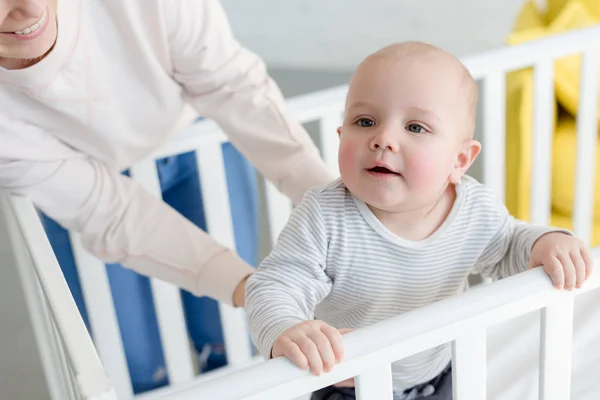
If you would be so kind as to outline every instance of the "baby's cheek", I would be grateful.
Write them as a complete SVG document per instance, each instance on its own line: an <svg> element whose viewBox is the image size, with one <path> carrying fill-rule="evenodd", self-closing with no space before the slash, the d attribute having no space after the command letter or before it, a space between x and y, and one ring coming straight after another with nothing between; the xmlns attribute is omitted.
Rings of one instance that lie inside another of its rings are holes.
<svg viewBox="0 0 600 400"><path fill-rule="evenodd" d="M437 188L437 185L447 178L443 172L442 163L438 156L430 153L423 153L419 154L414 154L406 160L406 167L410 172L410 185L413 189L422 190L429 188Z"/></svg>
<svg viewBox="0 0 600 400"><path fill-rule="evenodd" d="M357 147L351 143L349 143L342 141L339 148L338 161L340 172L343 178L346 176L350 175L350 172L357 167Z"/></svg>

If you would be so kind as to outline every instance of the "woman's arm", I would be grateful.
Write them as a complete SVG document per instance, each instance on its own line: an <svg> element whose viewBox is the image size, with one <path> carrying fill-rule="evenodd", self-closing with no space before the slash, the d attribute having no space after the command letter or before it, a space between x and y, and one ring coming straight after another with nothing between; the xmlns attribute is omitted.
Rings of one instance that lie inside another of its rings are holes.
<svg viewBox="0 0 600 400"><path fill-rule="evenodd" d="M181 84L188 99L201 115L214 119L221 126L237 149L245 155L259 171L294 202L298 203L308 188L330 182L333 178L321 158L318 150L303 127L288 114L280 90L268 75L263 61L256 55L241 46L234 37L219 0L177 0L163 2L164 19L169 41L173 77Z"/></svg>
<svg viewBox="0 0 600 400"><path fill-rule="evenodd" d="M216 242L209 236L160 199L151 194L134 181L98 161L75 151L38 127L28 124L19 124L18 134L8 134L10 127L0 122L0 186L13 193L26 195L44 212L69 230L80 232L85 246L89 251L106 262L118 262L142 274L167 281L198 296L206 295L231 305L236 288L243 278L255 271L232 251Z"/></svg>

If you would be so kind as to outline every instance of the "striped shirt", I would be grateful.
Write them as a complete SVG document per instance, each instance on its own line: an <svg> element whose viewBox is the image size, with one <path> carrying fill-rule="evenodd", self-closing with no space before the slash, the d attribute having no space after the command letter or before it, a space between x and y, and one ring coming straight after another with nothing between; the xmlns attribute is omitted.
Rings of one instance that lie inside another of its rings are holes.
<svg viewBox="0 0 600 400"><path fill-rule="evenodd" d="M456 200L445 222L426 240L412 241L396 236L379 221L365 203L353 196L339 179L326 186L310 190L292 213L273 250L247 282L246 305L252 338L262 355L267 359L277 337L292 326L306 320L319 319L337 328L360 328L464 292L468 287L468 275L476 272L496 280L527 270L530 250L536 239L552 229L526 224L511 217L505 207L486 187L469 177L464 177L456 189ZM425 351L394 363L392 367L394 390L402 390L427 381L439 374L451 360L450 344L446 344Z"/></svg>

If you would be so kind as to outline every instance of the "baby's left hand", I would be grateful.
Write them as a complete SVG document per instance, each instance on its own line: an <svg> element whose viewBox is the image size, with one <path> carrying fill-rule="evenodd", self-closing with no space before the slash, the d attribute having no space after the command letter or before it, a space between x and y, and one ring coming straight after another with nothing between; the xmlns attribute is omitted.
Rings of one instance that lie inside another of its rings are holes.
<svg viewBox="0 0 600 400"><path fill-rule="evenodd" d="M593 259L589 250L581 241L575 237L559 232L553 232L541 236L535 243L531 251L529 264L529 268L534 268L542 265L547 274L550 276L555 288L560 289L564 288L570 290L575 287L580 288L583 282L588 279L592 272L593 264Z"/></svg>

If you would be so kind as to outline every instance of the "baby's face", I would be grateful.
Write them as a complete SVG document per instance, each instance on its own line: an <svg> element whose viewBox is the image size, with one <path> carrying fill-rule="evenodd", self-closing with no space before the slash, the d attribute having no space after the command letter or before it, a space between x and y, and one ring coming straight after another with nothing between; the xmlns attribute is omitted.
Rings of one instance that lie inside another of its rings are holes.
<svg viewBox="0 0 600 400"><path fill-rule="evenodd" d="M371 206L388 211L410 210L435 202L450 182L457 181L462 173L455 173L460 151L470 139L472 127L470 123L473 103L466 94L464 77L454 68L448 66L443 57L380 57L365 60L357 70L351 82L348 94L344 120L340 132L339 164L341 176L348 189L356 196Z"/></svg>

